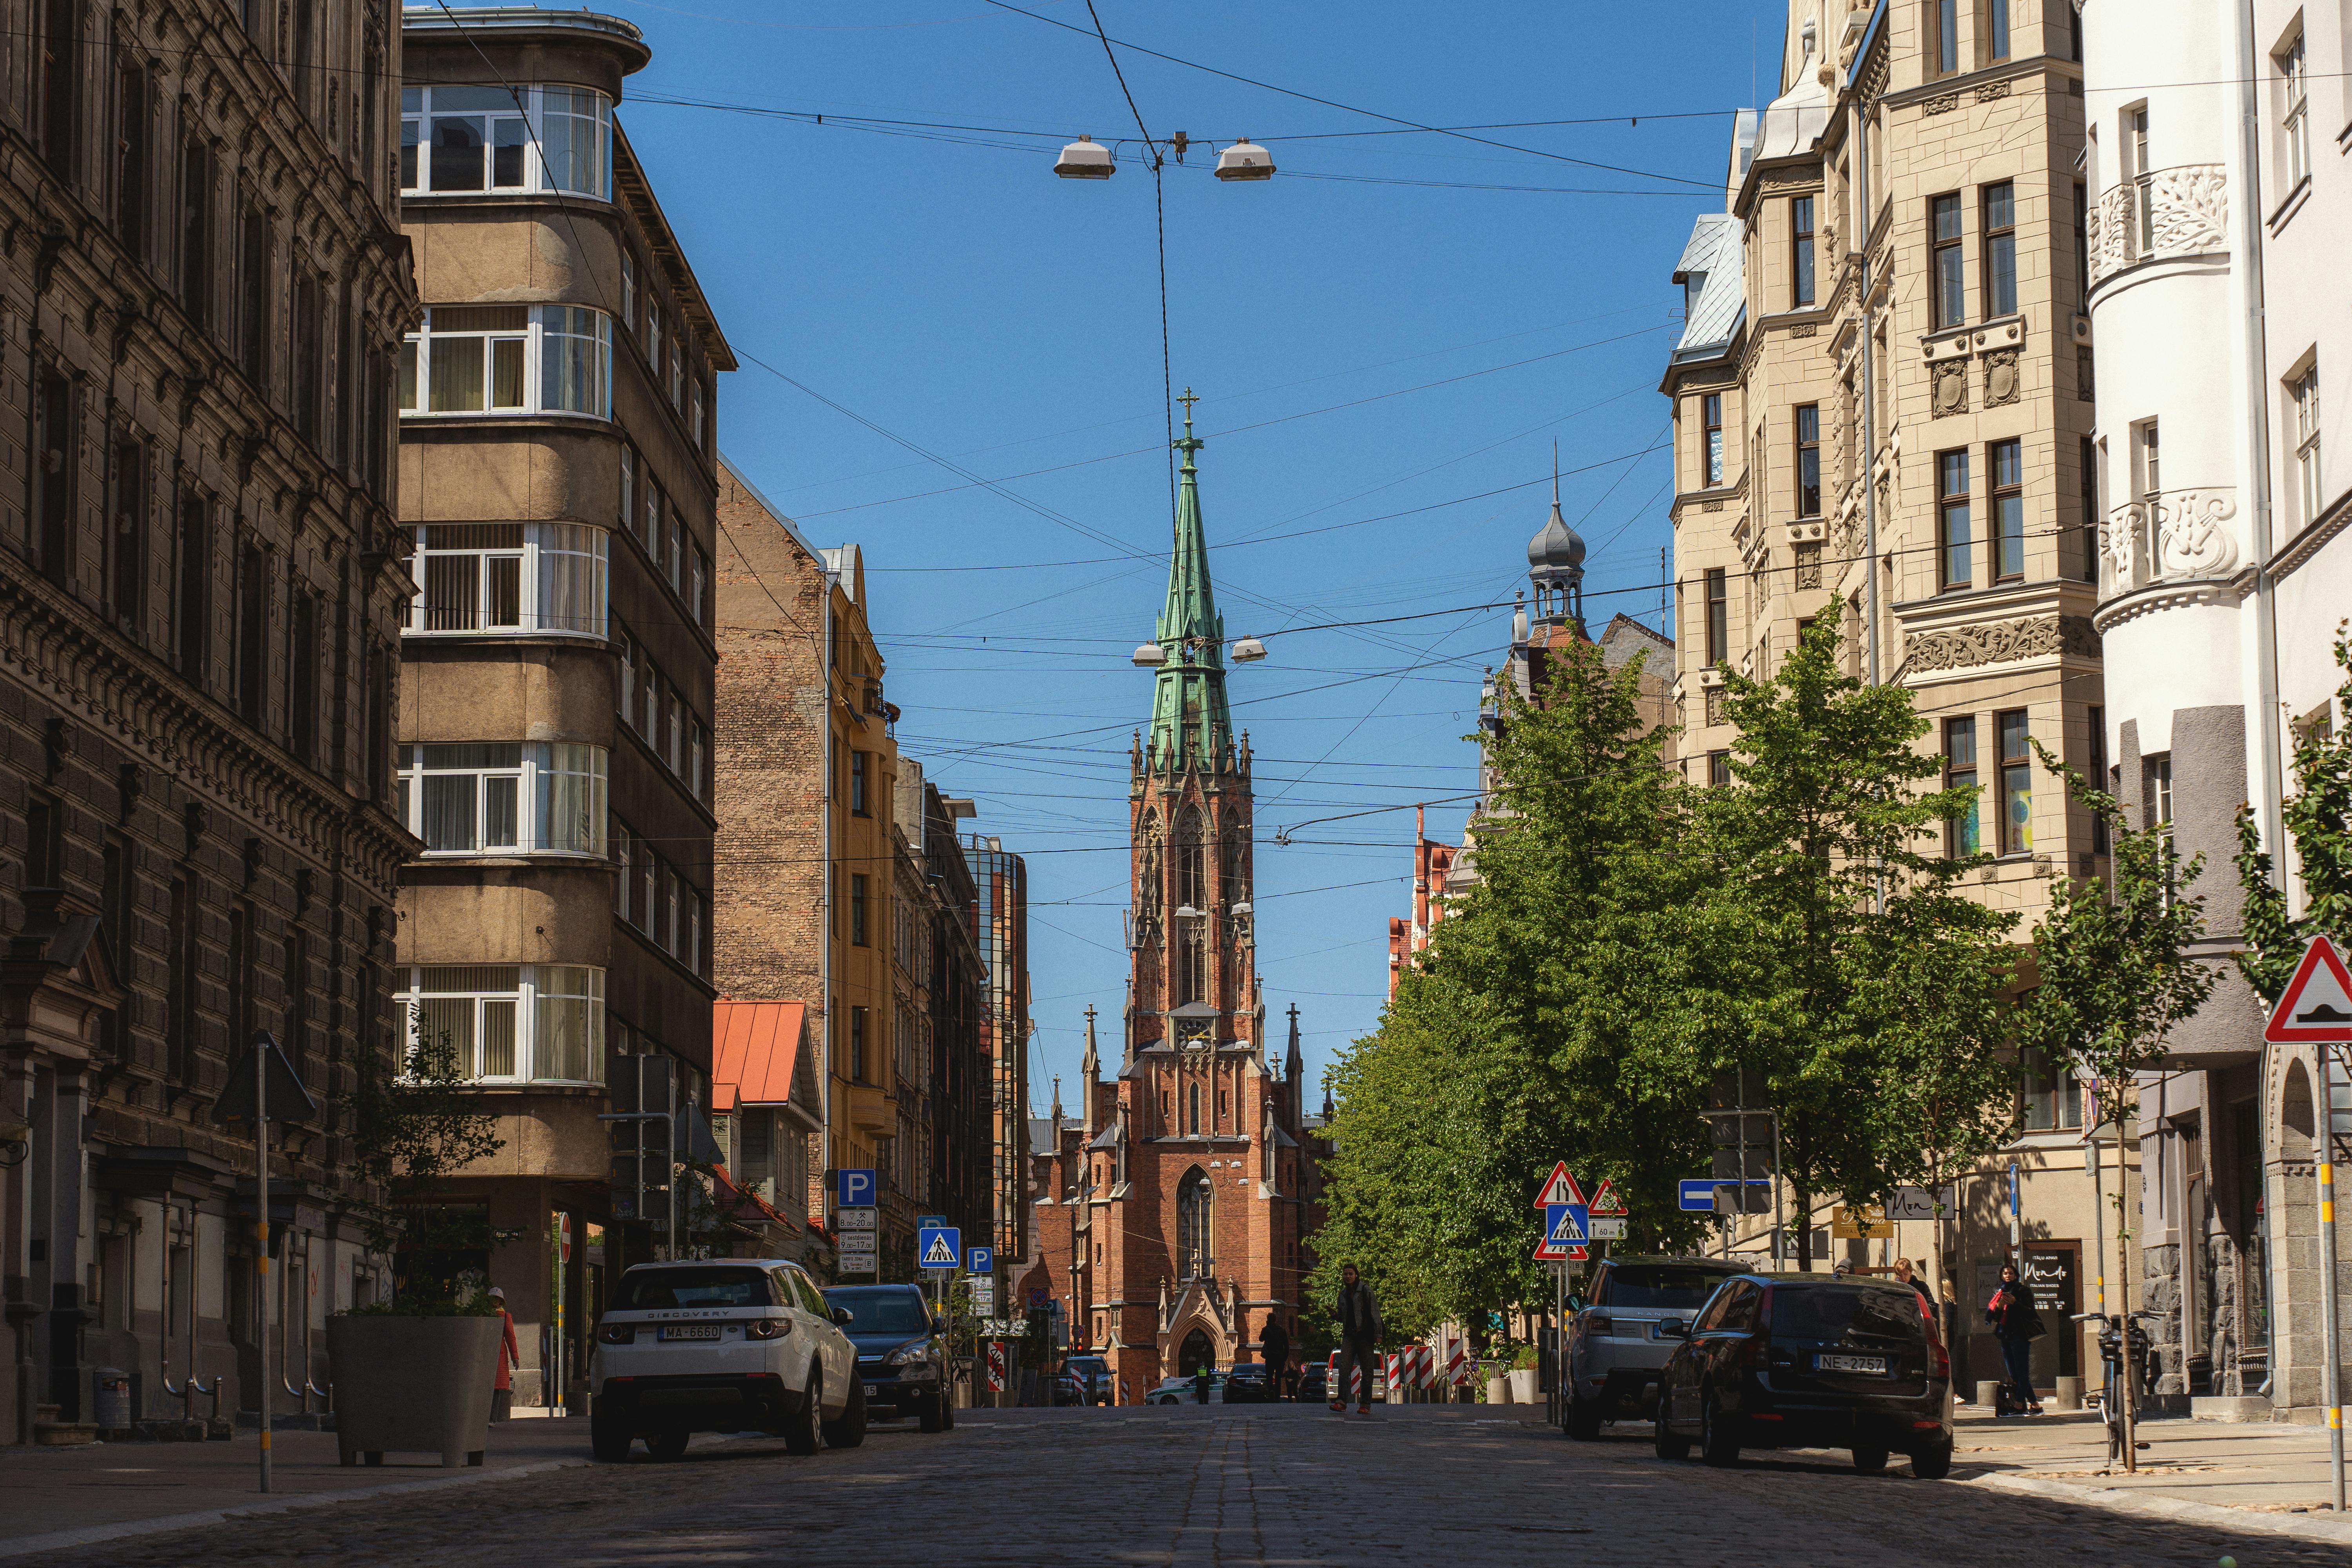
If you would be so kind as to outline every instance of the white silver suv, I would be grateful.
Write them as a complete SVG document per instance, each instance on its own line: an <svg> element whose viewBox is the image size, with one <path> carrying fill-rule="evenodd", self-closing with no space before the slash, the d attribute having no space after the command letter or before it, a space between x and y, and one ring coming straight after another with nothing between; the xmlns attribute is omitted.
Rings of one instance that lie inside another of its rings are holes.
<svg viewBox="0 0 2352 1568"><path fill-rule="evenodd" d="M625 1272L598 1328L592 1368L592 1447L598 1461L624 1462L635 1439L642 1437L657 1461L680 1458L693 1431L762 1431L783 1436L793 1454L858 1446L866 1432L866 1404L854 1346L838 1326L847 1314L832 1308L799 1265L779 1259L716 1259L636 1265Z"/></svg>

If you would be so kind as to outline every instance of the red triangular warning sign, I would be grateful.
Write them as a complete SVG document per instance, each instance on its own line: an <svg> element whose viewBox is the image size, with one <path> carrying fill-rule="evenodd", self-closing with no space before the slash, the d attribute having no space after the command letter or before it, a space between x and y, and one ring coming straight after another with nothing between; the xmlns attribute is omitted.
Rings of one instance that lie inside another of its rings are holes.
<svg viewBox="0 0 2352 1568"><path fill-rule="evenodd" d="M1539 1208L1560 1204L1584 1205L1585 1200L1583 1193L1563 1161L1558 1163L1538 1194L1532 1206Z"/></svg>
<svg viewBox="0 0 2352 1568"><path fill-rule="evenodd" d="M1629 1214L1628 1207L1615 1191L1612 1180L1605 1178L1592 1195L1589 1207L1590 1215L1603 1216L1621 1216Z"/></svg>
<svg viewBox="0 0 2352 1568"><path fill-rule="evenodd" d="M2265 1030L2265 1039L2272 1043L2352 1042L2352 975L2334 944L2323 934L2313 938L2294 974L2273 1010Z"/></svg>

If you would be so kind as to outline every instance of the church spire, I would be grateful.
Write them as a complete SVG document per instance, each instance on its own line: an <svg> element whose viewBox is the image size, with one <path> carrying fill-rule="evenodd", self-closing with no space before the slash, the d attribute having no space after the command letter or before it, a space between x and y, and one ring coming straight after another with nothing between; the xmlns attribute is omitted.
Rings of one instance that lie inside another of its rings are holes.
<svg viewBox="0 0 2352 1568"><path fill-rule="evenodd" d="M1096 1037L1096 1009L1090 1005L1085 1012L1085 1045L1080 1071L1080 1090L1086 1143L1091 1144L1097 1131L1097 1110L1099 1063Z"/></svg>
<svg viewBox="0 0 2352 1568"><path fill-rule="evenodd" d="M1150 767L1176 770L1193 764L1213 772L1223 768L1232 751L1233 736L1223 682L1222 619L1215 609L1199 500L1195 456L1204 443L1193 434L1192 406L1197 400L1189 389L1181 400L1187 408L1184 435L1172 444L1182 455L1167 596L1154 635L1167 657L1156 677L1152 722L1147 753Z"/></svg>

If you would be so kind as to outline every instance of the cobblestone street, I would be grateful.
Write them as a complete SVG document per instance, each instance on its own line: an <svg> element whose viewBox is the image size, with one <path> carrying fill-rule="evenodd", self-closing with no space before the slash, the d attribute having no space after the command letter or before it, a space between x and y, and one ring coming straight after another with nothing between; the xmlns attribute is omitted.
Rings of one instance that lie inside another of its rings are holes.
<svg viewBox="0 0 2352 1568"><path fill-rule="evenodd" d="M1568 1562L1671 1565L2055 1563L2090 1565L2352 1563L2352 1549L2151 1518L1968 1484L1965 1460L1946 1483L1917 1481L1898 1459L1883 1477L1856 1476L1840 1454L1766 1455L1729 1471L1654 1458L1644 1426L1587 1445L1485 1407L1405 1407L1344 1420L1317 1407L1215 1407L966 1412L955 1432L926 1437L905 1426L877 1426L861 1449L793 1459L764 1439L701 1442L680 1462L560 1469L400 1496L302 1509L12 1561L44 1568L236 1564L568 1563L577 1565L1006 1563L1517 1565Z"/></svg>

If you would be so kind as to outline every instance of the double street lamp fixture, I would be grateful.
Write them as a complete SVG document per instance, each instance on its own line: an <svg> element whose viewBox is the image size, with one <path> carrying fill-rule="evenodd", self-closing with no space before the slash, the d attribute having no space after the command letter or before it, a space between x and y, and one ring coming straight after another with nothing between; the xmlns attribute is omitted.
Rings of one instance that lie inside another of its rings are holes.
<svg viewBox="0 0 2352 1568"><path fill-rule="evenodd" d="M1265 644L1254 636L1246 636L1230 642L1229 655L1236 664L1261 662L1267 657ZM1169 651L1159 642L1148 642L1139 646L1131 655L1131 663L1139 668L1157 668L1166 665ZM1182 638L1180 646L1192 653L1202 652L1217 645L1218 639L1204 637Z"/></svg>
<svg viewBox="0 0 2352 1568"><path fill-rule="evenodd" d="M1111 150L1086 134L1063 148L1054 171L1064 179L1108 180L1117 169L1116 156ZM1231 182L1270 180L1276 171L1267 149L1244 137L1220 151L1213 174L1221 181ZM1181 161L1188 140L1180 133L1171 142ZM1159 153L1155 145L1150 152L1155 168L1158 163Z"/></svg>

